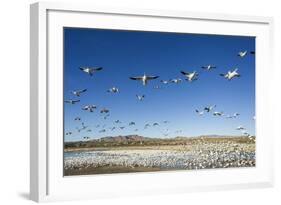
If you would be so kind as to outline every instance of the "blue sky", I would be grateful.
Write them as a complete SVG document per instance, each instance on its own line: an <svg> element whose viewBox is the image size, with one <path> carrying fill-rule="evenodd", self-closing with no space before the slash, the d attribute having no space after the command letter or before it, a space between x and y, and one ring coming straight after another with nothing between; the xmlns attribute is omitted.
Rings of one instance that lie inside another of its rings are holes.
<svg viewBox="0 0 281 205"><path fill-rule="evenodd" d="M64 120L65 132L72 131L72 135L65 136L65 141L73 141L80 140L85 136L95 139L99 137L133 134L137 134L148 137L160 137L193 136L210 134L229 135L240 135L239 131L235 130L236 126L243 125L251 134L255 134L255 123L252 118L255 114L255 55L249 54L242 58L238 57L237 53L244 50L255 51L255 37L188 34L130 31L69 28L64 28L64 99L78 99L82 100L74 105L64 103ZM223 117L216 117L209 113L202 116L196 114L195 109L202 109L206 106L216 104L216 111L222 111L226 114L241 113L237 119L227 119ZM198 80L191 83L184 80L182 83L164 85L159 81L177 78L185 79L180 70L190 72L196 70L199 74ZM159 79L149 81L147 86L143 86L139 81L131 81L128 77L144 75L159 75ZM229 81L218 75L237 67L241 77ZM96 73L91 77L78 69L82 66L100 66L104 69ZM82 131L78 133L75 127L81 127L81 122L73 121L78 115L93 132ZM88 104L98 105L98 109L92 113L82 110L81 107ZM79 97L73 96L70 91L85 88L89 89ZM110 115L105 121L99 112L102 107L110 110ZM206 71L200 67L209 64L217 66L216 70ZM121 92L114 94L106 91L113 86L118 87ZM158 122L160 126L144 129L144 124ZM125 130L117 129L113 132L108 129L114 126L125 126ZM137 101L136 94L147 96L143 101ZM127 126L130 121L136 122L135 126ZM99 133L103 125L107 131L103 133ZM113 122L118 119L123 123L118 125ZM161 86L161 89L153 89L157 85ZM181 134L176 134L176 130L182 130ZM168 136L163 136L163 133L168 133ZM167 125L162 122L168 120ZM96 124L102 126L95 128Z"/></svg>

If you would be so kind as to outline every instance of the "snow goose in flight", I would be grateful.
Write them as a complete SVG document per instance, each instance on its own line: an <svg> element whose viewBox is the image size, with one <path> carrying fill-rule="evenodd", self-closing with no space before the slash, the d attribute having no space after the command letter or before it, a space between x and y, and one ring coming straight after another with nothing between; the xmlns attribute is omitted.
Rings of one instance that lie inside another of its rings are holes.
<svg viewBox="0 0 281 205"><path fill-rule="evenodd" d="M198 75L200 75L195 71L191 72L191 73L183 71L180 72L187 78L186 80L190 82L192 82L198 79Z"/></svg>
<svg viewBox="0 0 281 205"><path fill-rule="evenodd" d="M115 120L115 123L121 123L121 121L119 120Z"/></svg>
<svg viewBox="0 0 281 205"><path fill-rule="evenodd" d="M146 123L148 124L145 124L144 129L148 129L146 128L150 127L150 124Z"/></svg>
<svg viewBox="0 0 281 205"><path fill-rule="evenodd" d="M131 122L130 121L129 126L135 125L135 122Z"/></svg>
<svg viewBox="0 0 281 205"><path fill-rule="evenodd" d="M220 74L220 76L222 76L228 80L230 81L231 80L236 77L240 77L240 75L237 71L239 70L237 68L232 71L229 71L225 74Z"/></svg>
<svg viewBox="0 0 281 205"><path fill-rule="evenodd" d="M142 83L144 86L147 85L148 81L151 80L157 79L159 76L147 76L145 73L143 76L131 77L129 78L133 80L138 80L142 81Z"/></svg>
<svg viewBox="0 0 281 205"><path fill-rule="evenodd" d="M80 133L82 129L77 127L76 128L77 132Z"/></svg>
<svg viewBox="0 0 281 205"><path fill-rule="evenodd" d="M108 114L104 116L103 119L105 120L111 115L109 114Z"/></svg>
<svg viewBox="0 0 281 205"><path fill-rule="evenodd" d="M232 119L234 117L231 115L227 115L226 118L228 119Z"/></svg>
<svg viewBox="0 0 281 205"><path fill-rule="evenodd" d="M160 82L164 84L168 84L170 82L166 80L161 80Z"/></svg>
<svg viewBox="0 0 281 205"><path fill-rule="evenodd" d="M222 116L223 114L223 112L220 112L217 111L213 112L213 115L216 116Z"/></svg>
<svg viewBox="0 0 281 205"><path fill-rule="evenodd" d="M123 130L123 129L126 127L123 126L119 127L119 128Z"/></svg>
<svg viewBox="0 0 281 205"><path fill-rule="evenodd" d="M81 90L77 90L71 91L72 94L78 97L80 97L80 94L87 91L87 89L83 89Z"/></svg>
<svg viewBox="0 0 281 205"><path fill-rule="evenodd" d="M200 116L204 114L204 110L202 111L200 111L196 109L195 111L199 116L200 114Z"/></svg>
<svg viewBox="0 0 281 205"><path fill-rule="evenodd" d="M104 108L100 110L100 113L109 113L109 110L105 108Z"/></svg>
<svg viewBox="0 0 281 205"><path fill-rule="evenodd" d="M85 126L85 125L82 121L82 128L81 129L83 130L87 128L89 126Z"/></svg>
<svg viewBox="0 0 281 205"><path fill-rule="evenodd" d="M145 95L136 95L137 99L140 101L142 101L145 97Z"/></svg>
<svg viewBox="0 0 281 205"><path fill-rule="evenodd" d="M66 135L72 135L72 132L66 132Z"/></svg>
<svg viewBox="0 0 281 205"><path fill-rule="evenodd" d="M171 79L169 82L177 84L182 82L183 81L179 78L175 79Z"/></svg>
<svg viewBox="0 0 281 205"><path fill-rule="evenodd" d="M104 68L100 67L79 67L80 70L86 73L91 76L96 72L101 70Z"/></svg>
<svg viewBox="0 0 281 205"><path fill-rule="evenodd" d="M153 126L159 126L159 124L157 123L153 123Z"/></svg>
<svg viewBox="0 0 281 205"><path fill-rule="evenodd" d="M204 109L206 112L210 112L212 110L216 107L216 105L212 105L212 106L205 107Z"/></svg>
<svg viewBox="0 0 281 205"><path fill-rule="evenodd" d="M107 132L105 131L107 130L103 129L98 132L102 133Z"/></svg>
<svg viewBox="0 0 281 205"><path fill-rule="evenodd" d="M229 119L233 118L236 118L241 114L237 113L232 114L234 115L228 115L225 117Z"/></svg>
<svg viewBox="0 0 281 205"><path fill-rule="evenodd" d="M74 104L81 101L79 100L66 100L63 102L67 103Z"/></svg>
<svg viewBox="0 0 281 205"><path fill-rule="evenodd" d="M113 87L109 89L108 88L107 92L116 93L120 92L118 91L120 90L116 87Z"/></svg>
<svg viewBox="0 0 281 205"><path fill-rule="evenodd" d="M74 120L77 121L81 121L81 118L79 117L75 117Z"/></svg>
<svg viewBox="0 0 281 205"><path fill-rule="evenodd" d="M96 110L97 106L93 105L87 105L83 107L82 110L89 111L89 112L93 112L95 108Z"/></svg>
<svg viewBox="0 0 281 205"><path fill-rule="evenodd" d="M247 52L248 51L240 51L238 54L238 56L242 58L246 56Z"/></svg>
<svg viewBox="0 0 281 205"><path fill-rule="evenodd" d="M242 126L239 126L235 129L238 130L244 130L246 129Z"/></svg>
<svg viewBox="0 0 281 205"><path fill-rule="evenodd" d="M205 70L209 71L216 68L216 66L208 65L206 66L202 66L201 68Z"/></svg>

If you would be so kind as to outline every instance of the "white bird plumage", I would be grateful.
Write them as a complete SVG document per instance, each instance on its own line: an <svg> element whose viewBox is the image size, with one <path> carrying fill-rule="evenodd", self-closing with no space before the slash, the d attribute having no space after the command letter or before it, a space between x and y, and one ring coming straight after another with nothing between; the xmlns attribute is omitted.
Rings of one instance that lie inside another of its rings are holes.
<svg viewBox="0 0 281 205"><path fill-rule="evenodd" d="M144 86L147 85L148 81L151 80L157 79L159 76L149 76L145 74L143 76L131 77L129 78L133 80L137 80L141 81Z"/></svg>

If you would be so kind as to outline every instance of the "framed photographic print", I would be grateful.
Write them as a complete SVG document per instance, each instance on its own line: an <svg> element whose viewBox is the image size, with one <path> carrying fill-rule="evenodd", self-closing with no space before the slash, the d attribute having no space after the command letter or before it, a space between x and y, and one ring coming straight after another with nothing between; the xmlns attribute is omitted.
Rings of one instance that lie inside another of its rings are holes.
<svg viewBox="0 0 281 205"><path fill-rule="evenodd" d="M269 97L270 83L265 83L271 74L272 19L268 17L258 17L197 13L178 11L166 11L102 8L91 5L47 3L31 4L31 184L31 200L38 201L65 200L149 194L273 186L273 176L272 148L273 140Z"/></svg>

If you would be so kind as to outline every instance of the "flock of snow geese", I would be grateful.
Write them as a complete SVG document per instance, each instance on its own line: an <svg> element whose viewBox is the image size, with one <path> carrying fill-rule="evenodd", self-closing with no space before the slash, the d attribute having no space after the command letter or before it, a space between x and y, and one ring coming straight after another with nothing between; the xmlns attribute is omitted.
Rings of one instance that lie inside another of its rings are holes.
<svg viewBox="0 0 281 205"><path fill-rule="evenodd" d="M215 111L216 105L211 106L207 106L200 110L196 108L195 112L200 116L211 113L215 116L224 117L228 119L236 118L241 114L235 113L231 115L226 115L221 111ZM126 128L124 124L119 119L114 121L115 126L105 129L106 125L96 125L95 128L100 128L99 133L104 133L108 131L113 131L119 128L122 130ZM139 76L130 77L131 80L140 81L144 87L147 85L149 81L154 80L159 78L160 76L148 75L144 74L145 75ZM238 68L235 68L223 74L218 74L229 81L241 76L238 72ZM197 71L190 72L184 71L179 72L184 76L186 81L191 82L198 80L199 74ZM95 73L103 70L103 67L78 67L81 71L90 76L93 76ZM76 117L74 120L81 123L81 127L76 127L77 132L79 133L82 131L91 132L92 130L81 121L81 117ZM160 80L161 84L166 84L173 83L177 84L183 81L181 78L174 78L176 79L164 80ZM93 112L99 108L95 105L89 104L91 105L86 105L81 108L83 111ZM241 131L242 134L252 139L255 137L249 134L243 126L239 126L235 129ZM101 108L100 112L105 120L110 116L110 110L106 108ZM82 89L80 90L74 90L70 92L77 97L81 97L88 89ZM239 58L243 58L249 53L252 55L256 55L254 51L248 52L249 51L241 51L237 54ZM213 65L207 65L200 67L204 70L210 72L217 67ZM63 102L73 105L80 102L80 99L68 99ZM144 129L148 129L149 127L153 127L160 126L160 123L155 122L150 124L148 123L144 125ZM116 87L112 87L107 90L107 92L112 93L119 93L119 89ZM146 98L144 94L142 95L136 95L136 100L142 101ZM167 128L163 133L162 131L163 136L168 136L170 131ZM136 123L132 121L126 124L131 127L136 125ZM68 136L73 134L72 130L64 133ZM86 136L82 138L85 140L89 140L91 138ZM179 134L183 130L176 130L175 133ZM153 88L157 89L161 88L158 84ZM166 124L170 122L166 120L161 123ZM138 128L133 131L137 132ZM255 120L255 115L252 119Z"/></svg>

